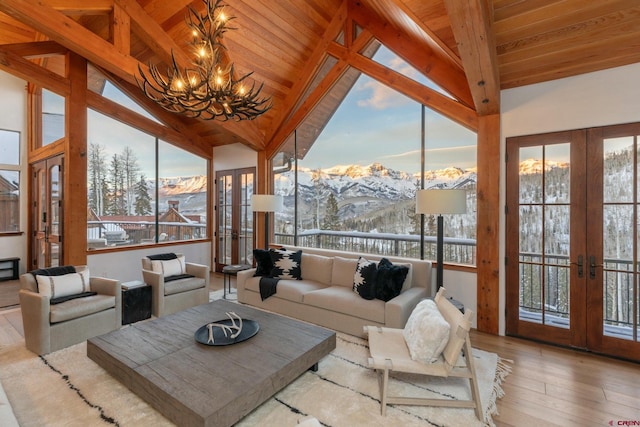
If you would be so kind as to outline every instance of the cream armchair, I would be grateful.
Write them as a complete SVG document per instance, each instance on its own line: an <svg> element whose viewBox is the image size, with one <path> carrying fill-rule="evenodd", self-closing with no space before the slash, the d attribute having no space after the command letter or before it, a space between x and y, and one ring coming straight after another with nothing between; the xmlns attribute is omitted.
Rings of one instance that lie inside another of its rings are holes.
<svg viewBox="0 0 640 427"><path fill-rule="evenodd" d="M209 266L186 262L183 254L159 254L161 255L150 256L157 259L151 259L147 257L142 258L142 273L144 282L152 287L152 313L154 317L159 317L177 312L198 305L209 303Z"/></svg>
<svg viewBox="0 0 640 427"><path fill-rule="evenodd" d="M29 272L21 275L19 296L22 315L26 348L39 355L50 353L105 333L122 328L121 285L118 280L96 277L89 277L87 266L66 267L40 270L53 285L56 281L61 285L68 285L72 279L71 275L87 274L88 282L84 289L85 293L58 297L49 290L41 289L35 275ZM66 268L67 273L75 268L76 273L60 274ZM78 297L87 293L92 295Z"/></svg>

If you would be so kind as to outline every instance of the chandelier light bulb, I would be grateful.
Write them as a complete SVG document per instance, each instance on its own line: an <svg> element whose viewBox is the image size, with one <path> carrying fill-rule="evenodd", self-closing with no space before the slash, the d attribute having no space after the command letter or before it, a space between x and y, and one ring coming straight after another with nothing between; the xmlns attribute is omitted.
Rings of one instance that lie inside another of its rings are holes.
<svg viewBox="0 0 640 427"><path fill-rule="evenodd" d="M191 7L185 23L192 29L193 40L191 45L195 52L193 64L178 64L173 54L170 66L165 75L159 71L156 65L150 64L146 75L139 65L140 80L136 79L146 96L168 111L206 120L252 120L268 111L272 106L270 98L259 97L264 84L257 86L253 83L247 87L246 80L253 72L241 76L236 78L233 63L227 63L226 48L223 43L224 32L235 28L227 27L227 23L235 18L232 16L228 17L221 11L224 7L221 0L203 0L205 11L201 14Z"/></svg>

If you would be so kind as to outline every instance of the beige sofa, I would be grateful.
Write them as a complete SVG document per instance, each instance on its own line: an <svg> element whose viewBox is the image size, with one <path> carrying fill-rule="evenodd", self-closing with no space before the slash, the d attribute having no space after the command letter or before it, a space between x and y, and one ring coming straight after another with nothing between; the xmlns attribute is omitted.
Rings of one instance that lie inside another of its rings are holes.
<svg viewBox="0 0 640 427"><path fill-rule="evenodd" d="M322 249L286 247L291 250L302 250L301 269L302 280L281 279L277 284L276 293L262 301L260 293L260 277L254 277L255 269L240 271L237 276L237 293L239 302L261 308L356 336L363 336L363 327L367 325L403 328L414 307L423 299L431 296L431 262L409 258L385 257L395 264L405 264L410 267L401 294L386 302L377 299L369 300L364 299L353 291L353 280L357 262L360 255L371 261L379 261L382 256L334 251Z"/></svg>
<svg viewBox="0 0 640 427"><path fill-rule="evenodd" d="M118 280L98 277L90 277L90 290L96 292L97 295L74 299L54 305L50 304L50 298L38 292L38 283L32 273L25 273L20 276L21 287L19 294L23 323L26 347L31 351L40 355L50 353L83 341L95 336L122 328L121 285ZM87 266L75 266L75 272L80 273L87 270Z"/></svg>
<svg viewBox="0 0 640 427"><path fill-rule="evenodd" d="M152 287L152 313L154 317L159 317L174 313L195 306L205 304L209 302L209 282L210 280L209 267L206 265L185 262L186 274L194 276L177 280L165 281L165 275L160 271L154 271L152 267L152 263L149 258L145 257L141 259L142 265L142 274L144 282ZM177 253L176 257L181 257L184 255Z"/></svg>

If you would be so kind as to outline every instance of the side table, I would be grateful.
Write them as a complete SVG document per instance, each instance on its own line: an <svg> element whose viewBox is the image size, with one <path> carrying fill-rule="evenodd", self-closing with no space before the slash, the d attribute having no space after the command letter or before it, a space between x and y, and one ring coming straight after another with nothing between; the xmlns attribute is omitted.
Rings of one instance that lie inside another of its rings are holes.
<svg viewBox="0 0 640 427"><path fill-rule="evenodd" d="M238 264L234 265L228 265L222 268L223 278L223 298L226 299L227 289L228 285L228 293L231 294L231 276L237 276L238 272L252 268L252 266L245 264Z"/></svg>
<svg viewBox="0 0 640 427"><path fill-rule="evenodd" d="M152 305L152 287L139 281L127 282L122 283L122 325L134 323L151 317Z"/></svg>

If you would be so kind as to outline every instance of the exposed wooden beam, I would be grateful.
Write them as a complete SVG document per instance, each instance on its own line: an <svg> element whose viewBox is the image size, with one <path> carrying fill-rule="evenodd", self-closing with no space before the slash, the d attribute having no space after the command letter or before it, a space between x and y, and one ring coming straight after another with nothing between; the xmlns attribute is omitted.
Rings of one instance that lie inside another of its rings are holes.
<svg viewBox="0 0 640 427"><path fill-rule="evenodd" d="M44 0L44 3L53 8L62 12L66 15L87 15L106 14L110 13L113 8L113 0L89 0L91 1L83 0Z"/></svg>
<svg viewBox="0 0 640 427"><path fill-rule="evenodd" d="M172 53L180 67L193 67L192 60L164 30L135 0L115 0L116 5L130 16L132 29L137 36L157 55L167 64L172 63ZM241 123L230 121L224 122L218 121L215 123L238 136L238 141L254 149L264 149L265 143L264 135L260 132L256 123L252 121L244 121Z"/></svg>
<svg viewBox="0 0 640 427"><path fill-rule="evenodd" d="M111 44L61 13L50 7L41 3L34 3L23 0L3 0L0 4L0 10L13 18L26 24L39 31L95 64L128 82L135 85L139 64L143 69L147 68L133 57L123 54ZM238 141L252 147L264 147L264 135L259 131L254 123L244 121L240 123L230 121L216 123L220 126L238 136ZM132 25L137 20L133 19ZM132 8L136 7L129 4Z"/></svg>
<svg viewBox="0 0 640 427"><path fill-rule="evenodd" d="M472 95L475 108L479 115L499 114L500 110L500 81L495 41L491 26L491 19L486 0L470 0L466 1L452 0L444 0L448 13Z"/></svg>
<svg viewBox="0 0 640 427"><path fill-rule="evenodd" d="M106 69L135 85L135 75L138 65L138 61L131 57L122 54L110 43L85 28L69 17L42 3L23 0L1 0L0 5L0 10L8 15L42 33L92 62Z"/></svg>
<svg viewBox="0 0 640 427"><path fill-rule="evenodd" d="M15 54L11 49L11 45L0 45L0 69L25 80L47 88L63 96L70 94L70 85L69 80L63 77L29 61Z"/></svg>
<svg viewBox="0 0 640 427"><path fill-rule="evenodd" d="M88 92L87 99L87 103L89 107L116 120L120 121L135 128L154 135L181 148L185 149L204 158L210 159L212 155L212 150L208 147L203 147L196 142L187 138L181 133L169 127L163 126L143 116L125 108L118 104L93 92Z"/></svg>
<svg viewBox="0 0 640 427"><path fill-rule="evenodd" d="M34 42L0 45L2 49L28 59L51 56L52 55L63 55L68 53L68 49L56 42L52 41L38 41Z"/></svg>
<svg viewBox="0 0 640 427"><path fill-rule="evenodd" d="M324 96L336 83L348 68L348 64L344 61L339 61L328 73L287 121L285 125L281 127L274 137L274 141L284 141L298 127L317 104L321 101ZM266 154L266 158L269 159L277 152L281 144L272 144L267 147Z"/></svg>
<svg viewBox="0 0 640 427"><path fill-rule="evenodd" d="M378 81L449 118L471 130L477 133L478 121L477 116L474 110L448 97L372 60L358 53L343 47L336 43L332 43L327 51L332 55L337 57Z"/></svg>
<svg viewBox="0 0 640 427"><path fill-rule="evenodd" d="M477 148L477 222L476 226L477 234L477 327L479 331L495 334L499 334L499 274L501 266L499 254L500 240L500 168L497 164L500 158L500 114L479 116L479 124Z"/></svg>
<svg viewBox="0 0 640 427"><path fill-rule="evenodd" d="M124 55L129 55L131 46L131 22L129 15L117 4L115 3L110 21L110 38L115 48Z"/></svg>
<svg viewBox="0 0 640 427"><path fill-rule="evenodd" d="M434 49L430 45L398 28L393 27L390 22L384 20L362 2L351 0L349 4L349 16L362 27L368 29L382 43L428 78L448 92L462 103L470 107L474 105L473 98L469 89L466 77L462 68L440 49Z"/></svg>
<svg viewBox="0 0 640 427"><path fill-rule="evenodd" d="M313 52L306 62L305 68L300 72L298 77L282 104L285 106L293 106L297 105L320 67L322 66L328 45L333 42L339 33L344 27L347 17L347 0L344 0L339 8L334 15L332 20L325 31L320 42L316 46ZM289 121L291 115L294 114L293 109L281 108L279 114L272 119L271 126L268 130L266 136L267 145L270 152L273 152L273 146L280 146L289 135L279 132L284 123ZM281 137L275 138L276 133Z"/></svg>
<svg viewBox="0 0 640 427"><path fill-rule="evenodd" d="M412 9L408 8L403 0L389 0L394 6L398 8L416 24L427 36L430 46L435 50L439 49L453 62L457 64L462 69L462 63L460 58L437 36L435 32L425 25L424 21L416 16Z"/></svg>
<svg viewBox="0 0 640 427"><path fill-rule="evenodd" d="M120 7L131 19L131 26L134 33L165 63L171 64L172 60L172 52L180 66L189 65L193 62L177 44L164 30L159 23L149 16L136 0L114 0L116 5Z"/></svg>
<svg viewBox="0 0 640 427"><path fill-rule="evenodd" d="M63 265L86 265L87 231L87 204L88 200L87 191L87 93L87 60L72 52L67 55L66 68L71 85L71 90L65 105L65 126L66 136L64 146L64 197L61 201L64 209L63 222Z"/></svg>
<svg viewBox="0 0 640 427"><path fill-rule="evenodd" d="M198 134L193 130L190 122L195 122L194 119L187 120L163 109L148 98L135 86L109 73L105 70L100 70L117 88L132 99L168 127L162 126L146 118L144 119L154 124L143 123L144 127L140 129L150 132L162 132L158 136L166 135L176 145L209 159L212 155L212 151L210 146L202 141ZM120 112L119 116L126 113Z"/></svg>

